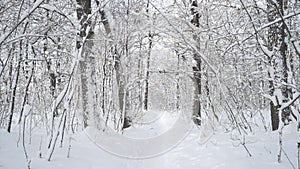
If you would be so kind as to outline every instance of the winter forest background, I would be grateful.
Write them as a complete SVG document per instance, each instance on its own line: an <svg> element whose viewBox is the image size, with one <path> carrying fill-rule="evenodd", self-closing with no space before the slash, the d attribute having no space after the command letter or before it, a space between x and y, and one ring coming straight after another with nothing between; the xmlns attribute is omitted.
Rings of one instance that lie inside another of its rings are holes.
<svg viewBox="0 0 300 169"><path fill-rule="evenodd" d="M0 129L16 134L29 168L32 157L27 152L32 141L36 137L43 144L37 145L40 157L50 161L59 147L71 145L71 135L91 126L104 133L107 127L120 134L138 124L143 116L152 112L180 112L184 114L191 113L190 123L196 128L195 133L234 133L240 142L241 150L252 156L244 138L259 132L268 133L274 131L272 141L277 149L272 160L281 162L285 155L289 162L288 167L296 166L297 144L299 140L300 94L300 1L294 0L120 0L0 0ZM290 139L293 155L286 153L283 147L283 138L284 128L292 127L294 137ZM0 139L10 136L2 132ZM0 168L6 163L0 160ZM45 135L43 142L39 135Z"/></svg>

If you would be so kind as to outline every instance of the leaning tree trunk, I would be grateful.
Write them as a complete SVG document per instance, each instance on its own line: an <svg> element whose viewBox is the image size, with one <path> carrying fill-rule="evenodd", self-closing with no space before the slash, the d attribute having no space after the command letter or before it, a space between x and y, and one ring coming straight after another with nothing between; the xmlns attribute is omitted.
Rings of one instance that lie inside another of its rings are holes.
<svg viewBox="0 0 300 169"><path fill-rule="evenodd" d="M13 119L15 104L17 87L19 79L20 70L22 54L23 50L22 49L22 39L20 42L19 56L16 57L17 65L15 73L12 79L13 79L12 86L11 97L9 107L9 118L7 131L10 132L11 132L11 130Z"/></svg>

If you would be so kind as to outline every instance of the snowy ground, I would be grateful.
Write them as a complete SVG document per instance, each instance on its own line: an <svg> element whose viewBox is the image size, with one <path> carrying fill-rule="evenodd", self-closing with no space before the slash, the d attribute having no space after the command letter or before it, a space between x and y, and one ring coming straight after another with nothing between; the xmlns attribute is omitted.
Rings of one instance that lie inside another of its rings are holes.
<svg viewBox="0 0 300 169"><path fill-rule="evenodd" d="M230 133L225 133L220 129L213 134L208 141L202 144L201 133L201 129L193 128L190 134L178 145L171 150L165 153L151 158L137 159L124 158L114 155L103 150L89 139L85 132L79 132L72 136L70 158L67 158L68 150L68 141L66 141L61 149L58 145L55 151L52 160L49 162L44 158L46 154L45 145L42 146L43 158L38 158L38 148L41 137L37 134L33 137L32 144L26 144L29 154L29 159L31 159L31 169L120 169L213 169L260 169L286 169L293 168L292 163L297 169L297 141L300 141L299 133L294 130L294 125L284 128L283 139L284 150L291 161L290 163L285 154L282 154L282 163L277 163L277 156L279 148L278 143L278 132L259 132L245 137L245 144L252 156L251 158L242 144L243 138L237 135ZM21 142L17 148L18 133L8 134L5 130L0 130L0 169L26 169L26 162ZM149 149L153 146L149 143ZM137 133L132 131L128 134ZM68 136L66 140L70 140ZM134 128L129 130L136 130Z"/></svg>

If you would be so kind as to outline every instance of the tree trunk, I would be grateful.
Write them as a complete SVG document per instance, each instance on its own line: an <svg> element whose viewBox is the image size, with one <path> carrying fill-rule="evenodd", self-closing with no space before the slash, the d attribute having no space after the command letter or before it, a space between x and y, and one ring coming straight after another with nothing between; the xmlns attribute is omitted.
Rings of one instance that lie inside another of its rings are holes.
<svg viewBox="0 0 300 169"><path fill-rule="evenodd" d="M199 61L196 61L197 65L193 67L194 83L194 95L193 112L193 120L196 125L201 125L201 105L200 101L201 91L201 61L200 59L196 59Z"/></svg>
<svg viewBox="0 0 300 169"><path fill-rule="evenodd" d="M270 79L269 82L269 93L272 97L274 94L275 88L274 81L275 75L274 77L275 68L276 68L275 64L275 60L274 58L275 56L271 55L273 56L268 56L268 60L269 66L268 75ZM273 131L278 129L279 125L279 116L277 107L277 103L273 101L270 101L270 109L271 117L272 129ZM277 39L277 30L276 25L271 25L268 31L268 46L270 51L274 49L273 48L272 46L276 43ZM271 22L275 20L276 19L276 15L271 3L273 3L268 1L268 21Z"/></svg>
<svg viewBox="0 0 300 169"><path fill-rule="evenodd" d="M148 107L149 99L149 81L150 71L149 73L150 65L150 59L152 44L152 35L150 31L148 35L149 43L149 44L147 56L146 67L147 71L146 69L145 87L145 91L144 108L146 110L148 110L149 106Z"/></svg>
<svg viewBox="0 0 300 169"><path fill-rule="evenodd" d="M149 78L150 74L149 70L150 66L150 59L152 47L152 41L153 43L152 38L153 38L151 30L150 30L148 34L148 41L149 41L147 54L146 69L145 87L145 91L144 96L145 96L144 103L144 109L147 111L149 107ZM147 3L146 12L148 16L148 20L150 17L149 8L150 4L150 0L148 0Z"/></svg>
<svg viewBox="0 0 300 169"><path fill-rule="evenodd" d="M127 108L128 108L127 104L128 92L126 88L124 75L121 74L122 71L121 66L120 60L120 56L117 56L115 59L115 64L116 78L118 86L118 90L119 104L120 111L122 115L123 121L122 129L127 128L131 126L130 121L130 120L127 115L128 111Z"/></svg>
<svg viewBox="0 0 300 169"><path fill-rule="evenodd" d="M118 87L119 108L123 118L123 122L122 129L130 127L130 120L127 114L127 106L126 99L128 95L125 82L125 77L122 72L124 72L123 71L121 63L121 57L117 52L117 47L115 46L113 47L111 47L111 52L114 56L114 66L116 75L116 79ZM100 9L99 11L101 16L101 19L105 29L106 33L109 36L107 37L111 37L111 30L109 22L105 12L104 9ZM97 5L99 5L99 1L96 1ZM112 45L114 44L109 44Z"/></svg>
<svg viewBox="0 0 300 169"><path fill-rule="evenodd" d="M200 101L201 89L201 59L199 55L195 52L194 51L193 57L195 64L193 65L194 85L194 94L193 113L193 120L196 125L201 125L201 105ZM199 22L200 16L199 12L197 11L198 5L197 0L191 0L191 14L193 18L192 17L191 23L197 28L199 28L200 24ZM197 50L199 50L198 37L195 33L193 36L193 37L197 44Z"/></svg>
<svg viewBox="0 0 300 169"><path fill-rule="evenodd" d="M284 84L287 84L291 83L287 80L292 77L288 77L289 68L288 64L289 64L287 44L287 36L286 32L288 28L284 21L282 22L279 27L280 31L279 39L280 47L280 52L282 63L282 76L283 74L282 80L284 83L281 88L283 97L283 103L285 103L289 101L292 96L292 93L290 88L286 85ZM286 0L277 0L278 5L277 12L279 16L284 16L285 14L285 10L287 9L288 1ZM291 109L292 108L288 107L282 110L281 119L284 124L288 124L291 119L290 118L291 113Z"/></svg>
<svg viewBox="0 0 300 169"><path fill-rule="evenodd" d="M91 38L92 33L91 29L88 33L88 35L86 34L87 28L91 25L90 21L86 20L88 19L88 15L91 14L91 0L76 0L78 6L76 10L77 12L77 18L80 22L80 26L79 39L77 42L76 46L78 51L82 50L81 56L81 60L79 64L81 76L81 87L82 103L83 119L84 127L87 127L88 125L89 108L88 97L89 92L88 83L89 83L88 78L88 62L89 64L88 58L89 54L88 47L89 49L92 45ZM88 44L84 43L86 42L90 43ZM82 40L85 39L85 41Z"/></svg>
<svg viewBox="0 0 300 169"><path fill-rule="evenodd" d="M179 111L181 107L180 106L180 77L179 73L180 72L176 73L176 110ZM177 71L180 71L180 56L176 51L177 59Z"/></svg>
<svg viewBox="0 0 300 169"><path fill-rule="evenodd" d="M20 42L19 57L18 55L16 59L17 61L17 65L15 73L12 84L11 99L10 98L9 113L8 126L7 130L10 134L11 130L12 124L14 112L15 104L15 102L17 87L19 79L20 68L22 51L22 39Z"/></svg>
<svg viewBox="0 0 300 169"><path fill-rule="evenodd" d="M282 22L270 26L268 33L268 48L273 54L268 56L269 70L268 69L269 83L269 93L274 99L270 103L270 109L272 126L272 130L277 130L279 126L280 120L285 124L289 123L291 111L290 106L282 110L281 115L279 111L281 102L288 102L290 95L290 90L287 86L288 80L288 63L286 37L286 25ZM275 5L273 0L268 0L267 8L268 16L268 21L271 22L280 17L284 15L284 11L287 6L287 0L277 0ZM278 93L274 90L280 90L283 96L282 101ZM278 82L284 83L279 85ZM279 116L283 117L279 120Z"/></svg>

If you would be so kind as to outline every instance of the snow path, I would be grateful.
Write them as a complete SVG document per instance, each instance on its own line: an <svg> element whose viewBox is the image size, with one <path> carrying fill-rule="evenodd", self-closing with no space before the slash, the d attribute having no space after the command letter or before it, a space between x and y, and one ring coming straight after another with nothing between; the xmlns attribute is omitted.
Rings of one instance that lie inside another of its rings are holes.
<svg viewBox="0 0 300 169"><path fill-rule="evenodd" d="M109 128L104 131L99 130L92 126L86 127L85 132L90 139L92 141L98 146L104 150L108 152L121 157L130 158L148 158L157 156L162 154L170 150L175 146L181 142L189 133L192 127L189 116L180 112L174 113L162 112L161 115L153 113L152 117L154 120L149 119L149 117L145 117L147 122L151 121L152 122L146 125L136 126L132 126L129 130L125 130L123 134L118 133ZM144 135L148 132L151 128L154 132L150 135ZM143 126L148 126L148 128Z"/></svg>
<svg viewBox="0 0 300 169"><path fill-rule="evenodd" d="M84 132L80 132L72 136L72 145L70 158L66 158L68 149L67 140L62 148L57 147L52 161L48 162L45 158L37 158L38 147L40 139L40 135L36 135L33 139L33 144L27 146L31 163L31 168L36 169L117 169L186 169L253 169L293 169L284 155L282 157L282 163L277 164L278 142L278 132L259 133L252 135L246 137L246 143L247 147L253 156L249 157L241 144L240 146L239 136L227 133L226 135L221 131L211 137L210 140L203 144L199 142L200 138L199 129L194 128L189 136L186 138L177 146L166 153L152 158L142 159L132 159L116 156L101 149L92 142L87 137ZM26 167L22 146L16 147L17 133L9 134L0 129L0 169L21 169ZM284 149L297 168L297 143L300 139L299 133L293 130L294 126L284 129L284 137L283 141ZM46 150L42 149L43 155L46 155Z"/></svg>

